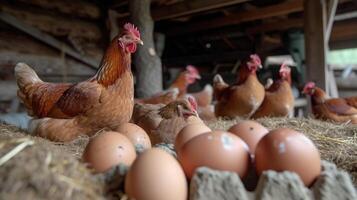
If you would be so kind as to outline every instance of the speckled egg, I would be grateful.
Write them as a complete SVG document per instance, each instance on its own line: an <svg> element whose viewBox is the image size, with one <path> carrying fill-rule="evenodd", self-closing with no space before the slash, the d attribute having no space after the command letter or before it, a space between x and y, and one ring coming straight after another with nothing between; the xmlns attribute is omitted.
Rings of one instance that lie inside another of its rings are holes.
<svg viewBox="0 0 357 200"><path fill-rule="evenodd" d="M240 177L244 177L247 173L250 160L249 151L247 144L237 136L228 132L222 131L214 131L202 134L201 134L193 138L184 144L178 157L179 160L184 169L185 173L188 178L192 177L196 169L199 167L205 166L210 168L219 170L232 171L238 173Z"/></svg>
<svg viewBox="0 0 357 200"><path fill-rule="evenodd" d="M246 142L246 143L249 147L251 153L253 154L255 151L256 146L261 138L269 132L269 130L257 122L250 120L247 120L239 122L228 129L228 132L230 132L236 135Z"/></svg>
<svg viewBox="0 0 357 200"><path fill-rule="evenodd" d="M195 124L190 124L186 126L180 131L176 137L175 142L175 149L177 153L179 153L182 147L186 142L195 137L199 135L207 132L211 132L211 129L206 126L205 124L201 123L193 123Z"/></svg>
<svg viewBox="0 0 357 200"><path fill-rule="evenodd" d="M259 175L265 170L286 171L291 171L298 174L306 186L310 186L321 172L321 163L319 151L310 139L303 134L294 130L286 128L280 128L271 131L261 139L257 146L255 153L256 170Z"/></svg>
<svg viewBox="0 0 357 200"><path fill-rule="evenodd" d="M145 131L145 130L140 127L137 125L130 123L126 123L121 125L115 130L118 132L126 136L134 145L137 148L145 150L151 148L151 142L149 137Z"/></svg>
<svg viewBox="0 0 357 200"><path fill-rule="evenodd" d="M96 136L91 138L84 151L82 158L83 162L87 163L89 167L94 169L96 173L103 172L118 164L122 163L129 166L132 164L136 157L135 149L133 145L129 139L125 136L117 132L109 131Z"/></svg>

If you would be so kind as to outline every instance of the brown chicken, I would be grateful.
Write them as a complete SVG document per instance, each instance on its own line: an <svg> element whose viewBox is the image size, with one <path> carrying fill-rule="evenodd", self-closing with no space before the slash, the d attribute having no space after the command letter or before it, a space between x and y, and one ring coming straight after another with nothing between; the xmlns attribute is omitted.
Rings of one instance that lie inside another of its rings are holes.
<svg viewBox="0 0 357 200"><path fill-rule="evenodd" d="M186 94L186 97L190 96L196 99L196 101L198 106L197 111L200 118L205 121L211 121L216 119L214 111L214 106L212 105L213 93L213 87L209 84L207 84L202 91L194 93L190 93Z"/></svg>
<svg viewBox="0 0 357 200"><path fill-rule="evenodd" d="M224 82L220 75L215 75L213 82L214 91L214 95L217 101L215 108L215 113L217 117L231 117L229 118L240 117L249 118L259 107L263 101L265 92L264 87L259 81L256 74L257 70L262 67L260 59L256 54L250 56L250 60L242 65L239 69L239 79L237 83L231 86Z"/></svg>
<svg viewBox="0 0 357 200"><path fill-rule="evenodd" d="M134 100L133 76L131 70L131 53L135 52L138 43L142 44L139 31L130 23L124 25L123 33L114 38L107 49L98 71L93 77L86 81L74 84L68 83L51 83L43 82L31 68L23 63L17 64L15 68L15 74L19 88L18 95L22 100L28 110L29 114L39 119L32 121L30 125L33 132L38 135L56 141L69 141L82 134L91 135L104 128L114 129L121 124L129 121L132 115Z"/></svg>
<svg viewBox="0 0 357 200"><path fill-rule="evenodd" d="M150 104L167 104L177 99L179 92L178 88L170 88L170 89L163 91L157 94L147 98L139 99L135 99L135 103Z"/></svg>
<svg viewBox="0 0 357 200"><path fill-rule="evenodd" d="M179 90L179 96L180 98L184 97L187 91L187 87L191 84L195 83L197 79L201 79L201 77L198 71L194 66L190 65L189 64L186 68L186 70L181 72L179 75L171 85L169 88L178 88Z"/></svg>
<svg viewBox="0 0 357 200"><path fill-rule="evenodd" d="M355 108L357 108L357 96L353 97L351 97L343 98L346 100L347 104L354 107Z"/></svg>
<svg viewBox="0 0 357 200"><path fill-rule="evenodd" d="M213 93L213 89L211 85L209 84L207 84L202 91L194 93L190 93L186 94L189 96L193 96L196 100L199 107L206 107L212 104Z"/></svg>
<svg viewBox="0 0 357 200"><path fill-rule="evenodd" d="M325 92L320 88L316 86L314 82L308 82L303 89L303 93L311 96L312 111L315 117L319 119L325 120L329 120L337 122L350 122L357 125L357 110L354 106L355 101L352 101L357 97L352 97L347 100L342 98L329 98Z"/></svg>
<svg viewBox="0 0 357 200"><path fill-rule="evenodd" d="M265 92L265 96L263 102L257 111L253 114L252 118L271 117L292 117L294 110L294 98L291 87L291 70L286 64L282 64L280 68L279 74L280 78L271 84Z"/></svg>
<svg viewBox="0 0 357 200"><path fill-rule="evenodd" d="M188 118L191 116L197 116L197 104L193 98L189 97L190 98L177 100L172 102L167 105L135 104L134 109L135 117L133 114L133 122L143 128L148 134L150 138L152 143L155 144L163 142L168 143L173 143L178 133L188 122Z"/></svg>

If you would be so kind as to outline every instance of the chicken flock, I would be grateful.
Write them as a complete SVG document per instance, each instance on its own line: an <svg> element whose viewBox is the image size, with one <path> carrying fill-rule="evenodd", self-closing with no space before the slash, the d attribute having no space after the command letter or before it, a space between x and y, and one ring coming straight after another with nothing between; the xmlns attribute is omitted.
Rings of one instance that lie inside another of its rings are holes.
<svg viewBox="0 0 357 200"><path fill-rule="evenodd" d="M147 98L134 98L134 84L131 69L131 54L135 52L138 44L142 44L139 31L133 24L128 23L124 25L123 32L113 39L106 51L101 62L98 72L92 78L79 83L53 83L43 82L31 68L24 63L18 63L15 67L15 75L19 89L18 95L33 118L30 123L30 131L34 134L55 141L70 141L83 134L91 136L103 129L115 130L123 123L131 122L140 126L147 132L154 143L167 142L172 142L179 130L192 120L191 116L198 116L204 121L214 120L218 117L232 118L239 117L246 118L275 117L292 117L294 109L294 99L291 87L291 69L285 64L281 65L278 79L271 82L264 87L257 78L257 73L262 67L261 61L258 55L254 54L242 63L238 70L236 84L228 85L218 73L213 79L213 86L207 84L202 91L195 93L187 93L187 87L201 78L197 69L189 64L184 71L180 73L170 87L166 90ZM313 113L317 118L336 121L357 123L357 97L346 99L329 99L323 91L312 83L307 83L303 92L311 97Z"/></svg>

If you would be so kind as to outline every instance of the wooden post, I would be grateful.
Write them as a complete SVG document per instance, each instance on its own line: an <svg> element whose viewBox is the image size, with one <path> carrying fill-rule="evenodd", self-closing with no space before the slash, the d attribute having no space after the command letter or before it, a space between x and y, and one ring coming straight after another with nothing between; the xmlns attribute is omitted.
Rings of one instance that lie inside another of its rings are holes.
<svg viewBox="0 0 357 200"><path fill-rule="evenodd" d="M314 81L317 85L327 92L328 92L328 79L327 81L328 73L327 65L326 61L327 45L325 38L326 22L326 8L324 0L304 0L304 20L305 42L306 64L306 81Z"/></svg>
<svg viewBox="0 0 357 200"><path fill-rule="evenodd" d="M138 97L146 97L154 94L162 90L162 71L161 60L158 56L155 50L153 35L154 23L150 13L150 0L129 0L129 8L131 15L132 21L138 28L141 33L141 37L144 43L144 46L139 46L137 51L134 56L134 63L137 70L136 77L137 82L136 93Z"/></svg>

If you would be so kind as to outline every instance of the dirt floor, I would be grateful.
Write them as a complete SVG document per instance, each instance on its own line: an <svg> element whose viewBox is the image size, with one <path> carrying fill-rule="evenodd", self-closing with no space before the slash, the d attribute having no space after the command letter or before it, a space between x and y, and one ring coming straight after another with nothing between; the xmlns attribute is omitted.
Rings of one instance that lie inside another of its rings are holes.
<svg viewBox="0 0 357 200"><path fill-rule="evenodd" d="M99 175L93 176L90 171L79 161L83 150L88 141L88 137L81 137L70 143L56 143L50 142L41 138L29 136L26 132L15 127L4 124L0 124L0 185L2 186L0 190L0 196L10 199L15 196L18 197L26 197L26 199L62 199L66 197L73 199L101 199L106 198L103 178ZM296 119L269 118L257 120L270 129L281 127L288 127L306 134L317 146L321 154L322 159L335 163L338 168L345 170L350 174L355 186L357 186L357 126L353 125L327 123L311 119ZM212 129L226 130L240 119L234 120L220 120L207 123Z"/></svg>

